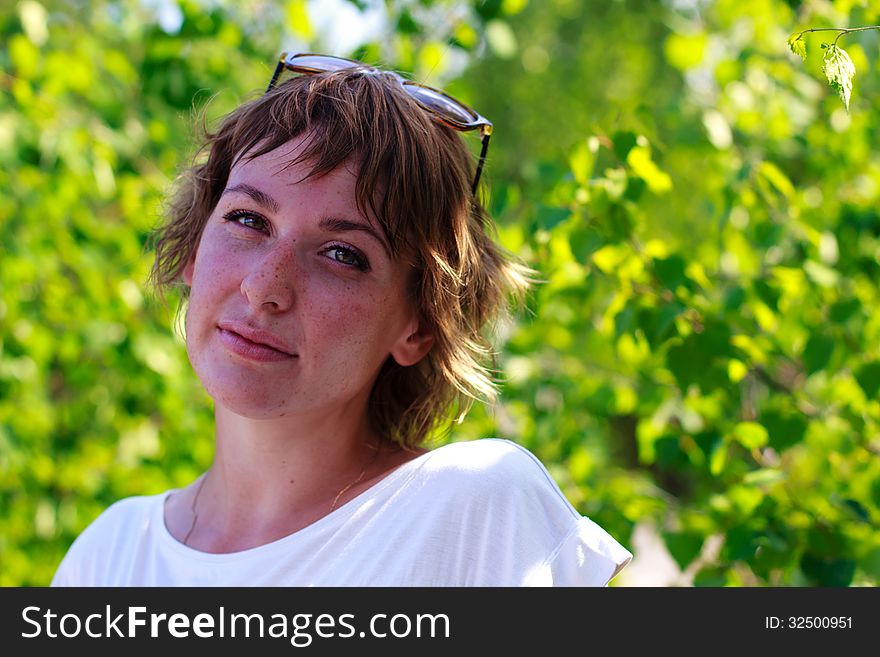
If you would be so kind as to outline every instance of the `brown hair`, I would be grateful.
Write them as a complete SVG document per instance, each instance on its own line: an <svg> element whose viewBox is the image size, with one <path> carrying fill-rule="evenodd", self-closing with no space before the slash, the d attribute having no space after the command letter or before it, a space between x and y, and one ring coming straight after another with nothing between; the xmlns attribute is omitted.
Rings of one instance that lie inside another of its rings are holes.
<svg viewBox="0 0 880 657"><path fill-rule="evenodd" d="M299 159L312 165L311 175L323 175L351 159L359 164L356 194L360 210L369 209L375 215L393 254L412 264L411 294L413 302L434 341L430 352L418 364L403 368L389 356L374 383L369 405L370 422L377 434L411 448L418 445L456 410L461 418L475 398L495 399L493 351L482 330L527 289L530 271L502 251L488 236L494 225L470 188L474 168L473 157L459 134L437 121L410 98L393 76L374 69L352 69L330 73L294 77L255 100L243 104L226 116L215 133L205 130L200 159L179 177L164 225L156 233L156 256L150 278L162 297L166 288L180 285L185 298L189 291L181 282L181 271L195 254L204 227L225 188L233 164L241 157L256 158L307 132L313 135Z"/></svg>

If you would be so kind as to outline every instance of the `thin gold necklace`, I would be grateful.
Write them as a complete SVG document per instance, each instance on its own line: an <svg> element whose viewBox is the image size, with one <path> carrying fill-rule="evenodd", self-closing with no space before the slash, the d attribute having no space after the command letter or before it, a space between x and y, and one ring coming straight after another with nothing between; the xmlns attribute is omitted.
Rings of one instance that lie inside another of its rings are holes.
<svg viewBox="0 0 880 657"><path fill-rule="evenodd" d="M381 445L374 447L370 446L374 451L373 456L364 467L357 479L356 479L347 485L337 493L330 508L330 512L334 511L341 496L348 490L360 482L364 477L369 467L371 467L376 460L381 449Z"/></svg>
<svg viewBox="0 0 880 657"><path fill-rule="evenodd" d="M196 525L198 517L197 508L197 503L207 476L205 473L202 477L199 483L196 494L193 500L191 507L192 520L191 525L183 541L183 545L188 545L188 541Z"/></svg>
<svg viewBox="0 0 880 657"><path fill-rule="evenodd" d="M372 457L364 467L357 478L345 486L338 492L333 501L330 508L330 512L334 511L341 496L348 490L362 481L365 476L367 471L373 464L376 460L381 449L381 445L374 448L374 453ZM188 545L188 542L196 526L198 518L197 505L203 487L206 479L206 474L202 476L191 506L191 510L192 520L191 525L183 541L183 545Z"/></svg>

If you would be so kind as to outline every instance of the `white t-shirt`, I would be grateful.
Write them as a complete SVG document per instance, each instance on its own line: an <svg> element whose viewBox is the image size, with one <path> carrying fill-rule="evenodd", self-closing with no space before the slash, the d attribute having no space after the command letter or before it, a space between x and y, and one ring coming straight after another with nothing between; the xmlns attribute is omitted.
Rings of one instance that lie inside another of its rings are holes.
<svg viewBox="0 0 880 657"><path fill-rule="evenodd" d="M52 586L604 586L631 558L631 554L598 525L576 512L534 454L509 441L494 439L447 444L403 464L372 487L310 525L271 543L234 553L214 554L191 549L174 539L164 524L164 503L169 493L124 499L111 506L76 539L53 578Z"/></svg>

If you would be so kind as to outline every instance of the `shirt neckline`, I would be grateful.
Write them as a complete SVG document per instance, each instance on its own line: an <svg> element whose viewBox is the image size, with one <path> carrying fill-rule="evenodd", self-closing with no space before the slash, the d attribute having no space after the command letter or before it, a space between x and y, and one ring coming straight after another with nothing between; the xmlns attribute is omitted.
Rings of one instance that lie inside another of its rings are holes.
<svg viewBox="0 0 880 657"><path fill-rule="evenodd" d="M310 524L271 542L243 550L224 553L213 553L201 551L181 543L171 534L165 522L165 504L168 496L180 489L170 489L162 493L159 497L154 519L162 543L186 557L214 563L247 559L263 553L270 552L288 544L307 539L310 535L319 531L325 526L335 521L343 520L354 514L363 503L374 497L392 483L407 473L423 466L441 447L429 451L399 465L377 482L334 510Z"/></svg>

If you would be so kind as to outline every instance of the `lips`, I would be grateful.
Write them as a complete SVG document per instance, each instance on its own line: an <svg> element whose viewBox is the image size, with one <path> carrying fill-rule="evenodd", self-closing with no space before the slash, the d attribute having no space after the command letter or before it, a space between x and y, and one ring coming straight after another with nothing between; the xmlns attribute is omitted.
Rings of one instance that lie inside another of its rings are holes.
<svg viewBox="0 0 880 657"><path fill-rule="evenodd" d="M296 357L292 348L285 343L282 339L270 332L250 326L244 323L225 321L218 324L220 338L233 352L250 359L262 361L270 361L285 360Z"/></svg>

